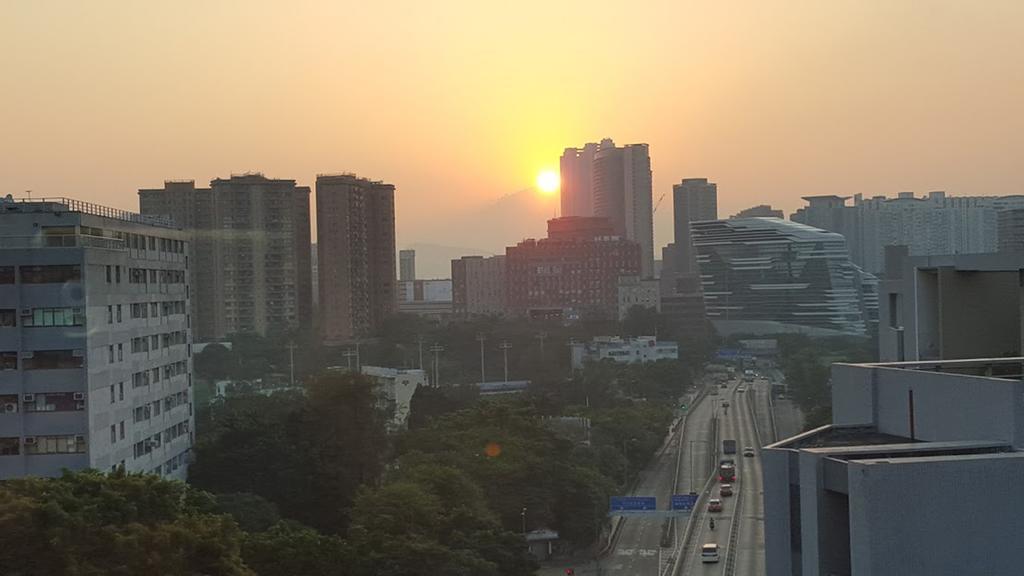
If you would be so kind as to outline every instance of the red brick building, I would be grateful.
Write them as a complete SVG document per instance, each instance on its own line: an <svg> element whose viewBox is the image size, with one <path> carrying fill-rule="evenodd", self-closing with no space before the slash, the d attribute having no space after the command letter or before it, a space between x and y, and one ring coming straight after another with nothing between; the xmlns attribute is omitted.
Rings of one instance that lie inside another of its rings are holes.
<svg viewBox="0 0 1024 576"><path fill-rule="evenodd" d="M640 271L640 247L638 243L615 236L611 224L606 218L570 216L548 220L548 238L537 240L529 239L506 249L506 290L508 309L513 314L541 317L575 317L582 316L615 318L617 309L617 285L619 276L639 275Z"/></svg>

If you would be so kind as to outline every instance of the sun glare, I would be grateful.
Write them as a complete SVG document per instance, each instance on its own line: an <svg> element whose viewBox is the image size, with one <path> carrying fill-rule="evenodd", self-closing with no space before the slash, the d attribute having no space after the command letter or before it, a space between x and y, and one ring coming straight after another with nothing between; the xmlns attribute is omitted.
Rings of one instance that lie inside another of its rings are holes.
<svg viewBox="0 0 1024 576"><path fill-rule="evenodd" d="M549 170L544 170L537 175L537 186L540 191L546 194L550 194L558 190L560 182L559 175L553 171Z"/></svg>

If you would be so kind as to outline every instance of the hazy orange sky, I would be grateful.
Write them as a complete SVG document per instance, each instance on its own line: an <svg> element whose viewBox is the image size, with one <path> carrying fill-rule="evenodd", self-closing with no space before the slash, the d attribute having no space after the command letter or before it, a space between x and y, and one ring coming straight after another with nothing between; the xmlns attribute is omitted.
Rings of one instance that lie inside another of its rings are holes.
<svg viewBox="0 0 1024 576"><path fill-rule="evenodd" d="M505 195L531 186L539 169L556 167L562 149L609 136L621 143L650 143L656 200L682 177L709 177L718 183L721 216L763 202L791 211L805 194L886 194L943 189L954 195L1024 193L1018 169L1024 151L1024 1L864 1L707 2L481 1L386 2L298 1L54 2L6 0L0 4L0 194L66 195L136 210L138 188L158 186L165 179L191 178L200 181L255 170L311 186L317 172L349 171L397 184L399 246L421 242L496 249L510 239L472 236L452 223ZM658 246L671 239L669 196L655 218ZM522 222L523 236L543 230L543 222Z"/></svg>

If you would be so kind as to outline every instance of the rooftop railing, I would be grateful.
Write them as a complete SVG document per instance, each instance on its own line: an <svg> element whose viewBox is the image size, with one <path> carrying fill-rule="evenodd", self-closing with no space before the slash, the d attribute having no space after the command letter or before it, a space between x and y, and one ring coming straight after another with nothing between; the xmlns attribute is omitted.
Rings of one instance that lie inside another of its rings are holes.
<svg viewBox="0 0 1024 576"><path fill-rule="evenodd" d="M45 197L41 198L32 198L0 199L0 209L4 209L8 206L26 207L30 205L43 204L49 204L57 206L63 206L70 212L76 212L109 218L129 222L174 229L178 228L174 221L168 218L146 215L65 197Z"/></svg>

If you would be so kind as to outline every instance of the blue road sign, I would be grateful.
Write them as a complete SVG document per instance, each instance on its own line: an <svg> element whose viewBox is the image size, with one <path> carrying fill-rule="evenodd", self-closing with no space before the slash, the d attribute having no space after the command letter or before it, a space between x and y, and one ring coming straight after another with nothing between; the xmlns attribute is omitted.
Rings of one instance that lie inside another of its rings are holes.
<svg viewBox="0 0 1024 576"><path fill-rule="evenodd" d="M693 510L698 499L698 494L677 494L671 496L671 510Z"/></svg>
<svg viewBox="0 0 1024 576"><path fill-rule="evenodd" d="M610 511L634 511L657 510L656 497L638 496L612 496L610 499Z"/></svg>
<svg viewBox="0 0 1024 576"><path fill-rule="evenodd" d="M719 348L716 352L717 359L724 360L733 360L738 358L742 356L742 351L738 349L732 348Z"/></svg>

